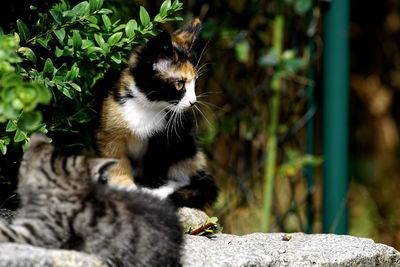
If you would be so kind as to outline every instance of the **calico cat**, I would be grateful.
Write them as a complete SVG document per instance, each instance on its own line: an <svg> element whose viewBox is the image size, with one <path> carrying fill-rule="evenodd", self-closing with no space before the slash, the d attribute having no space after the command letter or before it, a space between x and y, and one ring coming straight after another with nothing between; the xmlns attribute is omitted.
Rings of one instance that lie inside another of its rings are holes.
<svg viewBox="0 0 400 267"><path fill-rule="evenodd" d="M184 206L198 208L202 208L214 202L217 196L217 187L213 177L206 171L206 159L196 142L196 126L194 120L192 107L196 104L195 82L197 77L196 64L198 60L194 49L201 27L199 19L195 19L171 34L165 31L149 40L147 44L137 47L130 56L128 67L123 70L118 81L110 91L103 104L100 116L100 126L96 134L101 156L118 158L119 162L112 167L110 174L110 183L116 185L137 186L151 192L158 197L171 199L176 206L180 207Z"/></svg>
<svg viewBox="0 0 400 267"><path fill-rule="evenodd" d="M0 221L0 242L8 242L27 243L39 247L70 249L81 251L97 255L110 266L180 266L180 252L183 239L182 230L174 206L149 194L116 189L98 182L107 179L107 172L110 166L116 163L115 159L97 158L91 158L80 155L71 155L67 156L56 150L48 141L46 136L37 134L31 136L31 143L28 151L24 153L19 172L18 192L21 198L21 207L16 217L10 225Z"/></svg>

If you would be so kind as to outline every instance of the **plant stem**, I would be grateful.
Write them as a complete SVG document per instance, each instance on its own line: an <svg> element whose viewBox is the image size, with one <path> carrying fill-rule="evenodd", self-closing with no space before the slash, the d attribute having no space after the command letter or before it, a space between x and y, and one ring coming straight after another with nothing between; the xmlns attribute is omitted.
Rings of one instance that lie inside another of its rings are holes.
<svg viewBox="0 0 400 267"><path fill-rule="evenodd" d="M266 146L266 158L264 166L263 204L262 213L262 231L268 231L269 229L272 208L273 192L274 179L276 172L277 141L278 137L278 132L277 132L279 120L279 96L281 87L280 78L276 73L272 78L271 84L272 94L269 100L269 110L270 120L267 128L268 136L268 140ZM284 17L278 13L274 20L273 29L273 48L279 57L282 53L283 39Z"/></svg>

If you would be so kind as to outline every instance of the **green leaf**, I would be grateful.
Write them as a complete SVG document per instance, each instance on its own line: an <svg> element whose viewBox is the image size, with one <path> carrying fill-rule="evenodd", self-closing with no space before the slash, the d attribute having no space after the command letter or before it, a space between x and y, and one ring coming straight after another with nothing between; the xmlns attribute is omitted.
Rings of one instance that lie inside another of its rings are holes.
<svg viewBox="0 0 400 267"><path fill-rule="evenodd" d="M37 60L36 56L32 50L30 48L26 47L20 47L18 50L18 52L22 53L22 55L32 62L34 64L36 64Z"/></svg>
<svg viewBox="0 0 400 267"><path fill-rule="evenodd" d="M79 3L75 6L73 7L71 11L74 16L76 17L80 17L86 15L88 15L90 7L88 2L84 1L84 2Z"/></svg>
<svg viewBox="0 0 400 267"><path fill-rule="evenodd" d="M54 66L50 58L47 58L47 59L44 65L43 72L48 73L53 73L54 69Z"/></svg>
<svg viewBox="0 0 400 267"><path fill-rule="evenodd" d="M115 33L108 38L107 43L110 46L112 46L119 42L121 38L123 33L122 32L119 32Z"/></svg>
<svg viewBox="0 0 400 267"><path fill-rule="evenodd" d="M98 13L101 14L109 14L113 13L113 11L109 9L103 8L99 10Z"/></svg>
<svg viewBox="0 0 400 267"><path fill-rule="evenodd" d="M63 43L65 36L65 29L63 28L60 29L56 30L55 29L54 33L61 43L62 41Z"/></svg>
<svg viewBox="0 0 400 267"><path fill-rule="evenodd" d="M44 47L44 48L49 49L48 44L48 39L40 38L38 38L37 41L38 43Z"/></svg>
<svg viewBox="0 0 400 267"><path fill-rule="evenodd" d="M6 132L13 132L17 130L17 126L15 121L11 120L9 120L6 127Z"/></svg>
<svg viewBox="0 0 400 267"><path fill-rule="evenodd" d="M120 64L122 61L121 54L119 53L117 53L113 55L112 54L111 58L115 63Z"/></svg>
<svg viewBox="0 0 400 267"><path fill-rule="evenodd" d="M100 34L95 34L94 37L98 45L101 47L105 44L105 42L103 38Z"/></svg>
<svg viewBox="0 0 400 267"><path fill-rule="evenodd" d="M125 29L126 25L124 24L120 24L116 27L114 26L116 25L115 22L113 26L116 28L113 28L112 31L113 33L120 32Z"/></svg>
<svg viewBox="0 0 400 267"><path fill-rule="evenodd" d="M54 53L56 56L57 57L61 57L63 54L63 50L62 50L58 47L57 46Z"/></svg>
<svg viewBox="0 0 400 267"><path fill-rule="evenodd" d="M107 15L102 15L102 20L105 27L107 31L110 31L112 25L111 21Z"/></svg>
<svg viewBox="0 0 400 267"><path fill-rule="evenodd" d="M218 218L216 217L211 217L207 219L207 222L210 223L217 224L218 222Z"/></svg>
<svg viewBox="0 0 400 267"><path fill-rule="evenodd" d="M160 8L160 15L162 16L166 16L171 6L171 0L165 0L162 4Z"/></svg>
<svg viewBox="0 0 400 267"><path fill-rule="evenodd" d="M144 7L142 5L140 8L140 19L141 23L143 26L147 26L150 22L150 17L148 13Z"/></svg>
<svg viewBox="0 0 400 267"><path fill-rule="evenodd" d="M183 4L178 1L180 0L174 0L174 2L172 4L172 9L175 11L177 11L181 9L182 5Z"/></svg>
<svg viewBox="0 0 400 267"><path fill-rule="evenodd" d="M30 32L28 28L24 22L22 20L18 19L17 21L17 25L20 37L21 37L21 39L25 41L26 40L30 37Z"/></svg>
<svg viewBox="0 0 400 267"><path fill-rule="evenodd" d="M96 59L97 57L96 53L103 53L103 50L99 47L89 47L87 50L88 55L90 59ZM94 55L94 57L90 56L93 55Z"/></svg>
<svg viewBox="0 0 400 267"><path fill-rule="evenodd" d="M88 26L97 30L100 31L100 27L96 24L92 23L88 25Z"/></svg>
<svg viewBox="0 0 400 267"><path fill-rule="evenodd" d="M61 92L66 96L71 99L74 99L73 95L69 88L63 84L62 85L58 84L56 84L57 89Z"/></svg>
<svg viewBox="0 0 400 267"><path fill-rule="evenodd" d="M128 38L133 38L135 35L135 29L136 31L138 27L136 20L132 19L130 20L129 20L125 27L125 32Z"/></svg>
<svg viewBox="0 0 400 267"><path fill-rule="evenodd" d="M84 110L81 110L74 114L72 119L75 120L80 123L85 123L91 121L93 118L88 112Z"/></svg>
<svg viewBox="0 0 400 267"><path fill-rule="evenodd" d="M110 51L110 46L106 43L104 43L101 47L102 51L104 55L108 54Z"/></svg>
<svg viewBox="0 0 400 267"><path fill-rule="evenodd" d="M35 84L35 86L37 93L37 101L38 103L47 104L49 103L52 97L52 95L49 89L46 87L40 84Z"/></svg>
<svg viewBox="0 0 400 267"><path fill-rule="evenodd" d="M26 133L19 129L17 129L15 134L14 137L14 142L17 143L22 141L26 139Z"/></svg>
<svg viewBox="0 0 400 267"><path fill-rule="evenodd" d="M89 0L89 11L92 13L97 10L99 9L99 2L101 1L97 0Z"/></svg>
<svg viewBox="0 0 400 267"><path fill-rule="evenodd" d="M92 41L85 39L83 40L82 41L82 45L81 49L86 49L90 47L93 47L94 45Z"/></svg>
<svg viewBox="0 0 400 267"><path fill-rule="evenodd" d="M0 139L0 150L3 155L5 155L7 152L7 147L4 142L4 141Z"/></svg>
<svg viewBox="0 0 400 267"><path fill-rule="evenodd" d="M78 77L79 73L79 68L75 62L71 68L70 74L70 78L71 80L75 80Z"/></svg>
<svg viewBox="0 0 400 267"><path fill-rule="evenodd" d="M81 87L77 84L73 82L69 82L71 83L68 83L72 88L79 92L81 92Z"/></svg>
<svg viewBox="0 0 400 267"><path fill-rule="evenodd" d="M80 34L78 30L73 30L72 43L74 50L80 49L82 45L82 39Z"/></svg>
<svg viewBox="0 0 400 267"><path fill-rule="evenodd" d="M62 15L60 13L54 10L50 10L50 13L53 19L56 23L57 24L59 25L63 22L61 21Z"/></svg>
<svg viewBox="0 0 400 267"><path fill-rule="evenodd" d="M42 120L42 114L38 111L33 111L29 112L24 112L21 116L18 121L18 128L19 128L24 131L28 131L27 132L36 130L40 124Z"/></svg>
<svg viewBox="0 0 400 267"><path fill-rule="evenodd" d="M97 18L94 16L88 16L90 17L86 17L86 20L94 24L97 24L98 22Z"/></svg>

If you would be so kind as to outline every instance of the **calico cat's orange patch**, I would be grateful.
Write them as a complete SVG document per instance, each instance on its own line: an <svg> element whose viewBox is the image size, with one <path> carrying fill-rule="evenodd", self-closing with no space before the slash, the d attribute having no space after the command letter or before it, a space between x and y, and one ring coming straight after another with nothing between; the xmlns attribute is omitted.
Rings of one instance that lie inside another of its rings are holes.
<svg viewBox="0 0 400 267"><path fill-rule="evenodd" d="M177 45L187 50L190 50L192 45L196 38L201 27L201 23L199 19L197 17L187 24L187 28L183 27L185 28L175 31L172 35L172 41ZM190 28L191 30L189 31L186 29Z"/></svg>

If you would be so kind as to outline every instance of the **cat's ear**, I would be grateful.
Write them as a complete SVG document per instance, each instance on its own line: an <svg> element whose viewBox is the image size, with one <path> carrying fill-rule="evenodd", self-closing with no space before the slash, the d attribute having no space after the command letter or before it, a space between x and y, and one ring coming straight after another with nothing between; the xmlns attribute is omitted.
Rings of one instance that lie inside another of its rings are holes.
<svg viewBox="0 0 400 267"><path fill-rule="evenodd" d="M49 144L49 140L46 135L45 135L41 133L33 133L30 138L30 140L29 147L33 148L39 146L41 144L46 143L44 144Z"/></svg>
<svg viewBox="0 0 400 267"><path fill-rule="evenodd" d="M201 23L199 19L195 18L189 22L184 25L179 29L172 34L172 41L174 42L186 50L189 51L191 50L195 43L198 38L201 28Z"/></svg>
<svg viewBox="0 0 400 267"><path fill-rule="evenodd" d="M92 181L101 183L102 184L107 184L108 180L108 174L111 166L117 163L118 161L117 159L109 158L89 158L87 161L90 172L90 175L92 179Z"/></svg>
<svg viewBox="0 0 400 267"><path fill-rule="evenodd" d="M150 39L146 45L147 49L149 49L149 52L155 54L156 52L163 53L167 54L172 53L172 42L170 33L167 31L163 31L156 36Z"/></svg>

